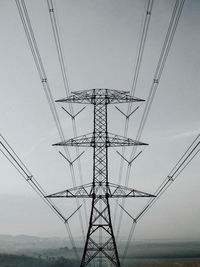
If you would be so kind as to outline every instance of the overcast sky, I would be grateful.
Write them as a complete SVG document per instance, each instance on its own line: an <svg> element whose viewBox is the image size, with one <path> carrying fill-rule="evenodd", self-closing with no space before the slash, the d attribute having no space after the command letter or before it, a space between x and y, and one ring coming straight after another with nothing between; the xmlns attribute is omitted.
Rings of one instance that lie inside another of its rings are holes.
<svg viewBox="0 0 200 267"><path fill-rule="evenodd" d="M72 186L69 167L65 161L59 156L57 148L50 146L60 140L27 42L15 2L11 0L0 0L0 31L1 35L0 50L0 131L9 142L48 193L52 193ZM149 144L132 168L130 187L153 193L195 137L200 131L199 119L200 109L200 91L199 87L200 67L200 0L186 0L179 23L163 73L141 140ZM146 1L121 0L56 0L56 8L71 91L94 88L106 88L127 90L131 89L138 38ZM200 205L199 155L145 217L138 224L135 238L200 238ZM55 216L36 195L9 164L4 157L0 154L0 206L1 220L0 234L26 234L48 236L64 236L64 227ZM27 6L34 32L55 100L65 96L46 1L36 0L26 0ZM175 1L155 0L136 93L137 97L146 99L149 91ZM92 131L92 108L88 107L77 118L78 135ZM115 108L109 107L109 130L123 135L124 118ZM82 158L84 179L85 184L92 180L91 149L87 149ZM73 136L72 125L70 119L57 104L59 114L67 139ZM142 114L144 103L131 119L128 136L134 139L137 131L137 126ZM110 164L110 179L115 183L118 178L115 166L121 161L114 151L110 151L113 160ZM62 207L65 214L69 216L76 206L74 200L64 199L57 204ZM138 200L128 200L126 207L132 214L142 205ZM76 215L72 220L72 229L79 236ZM130 224L130 220L125 215L123 223ZM82 106L75 105L75 111L79 110ZM70 148L73 157L75 156L74 149ZM126 105L122 105L121 109L126 111ZM123 230L121 235L125 236L127 232Z"/></svg>

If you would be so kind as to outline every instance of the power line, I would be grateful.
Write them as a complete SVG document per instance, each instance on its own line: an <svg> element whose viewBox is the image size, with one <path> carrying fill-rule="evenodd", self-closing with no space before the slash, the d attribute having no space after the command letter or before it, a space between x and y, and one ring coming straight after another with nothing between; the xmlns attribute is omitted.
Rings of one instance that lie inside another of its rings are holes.
<svg viewBox="0 0 200 267"><path fill-rule="evenodd" d="M162 183L156 190L154 194L156 195L156 198L152 199L151 197L144 207L141 212L137 215L136 220L138 221L154 204L161 196L167 189L177 178L182 172L191 162L198 153L199 153L200 149L200 134L199 134L192 143L177 163L170 172Z"/></svg>
<svg viewBox="0 0 200 267"><path fill-rule="evenodd" d="M136 222L133 221L131 227L127 241L125 246L124 251L122 258L122 265L123 263L126 258L129 248L131 242L135 231L136 226Z"/></svg>
<svg viewBox="0 0 200 267"><path fill-rule="evenodd" d="M150 198L142 209L134 219L132 223L131 229L128 236L125 247L123 259L124 259L127 254L133 235L136 224L149 210L160 198L169 187L178 177L183 171L191 162L200 151L200 134L197 135L197 136L191 144L178 161L164 180L154 193L156 197L152 198Z"/></svg>
<svg viewBox="0 0 200 267"><path fill-rule="evenodd" d="M169 53L174 36L181 14L185 0L176 0L173 10L168 29L165 38L162 48L161 52L155 72L154 76L150 90L143 113L142 117L137 134L136 139L136 140L140 140L146 121L149 114L150 109L156 92L161 76L166 62L167 57ZM131 166L128 166L127 169L126 174L125 185L129 185L128 184L130 177L131 170ZM119 235L120 229L123 214L121 210L120 217L117 231ZM130 161L135 155L136 150L134 147L133 149L130 157ZM122 206L126 205L125 204L125 199L123 199L122 202Z"/></svg>
<svg viewBox="0 0 200 267"><path fill-rule="evenodd" d="M139 74L142 60L143 58L144 50L146 42L148 32L150 21L152 14L152 12L154 0L148 0L145 12L144 22L143 22L141 34L138 41L139 41L139 46L138 48L136 62L135 67L132 84L130 94L134 96L137 84ZM129 103L127 113L128 114L130 113L132 105L132 103Z"/></svg>
<svg viewBox="0 0 200 267"><path fill-rule="evenodd" d="M62 76L62 78L65 90L66 96L70 96L70 90L69 83L67 75L65 63L63 50L62 41L59 31L59 26L58 21L56 17L55 8L52 0L47 0L47 4L50 17L51 25L55 43L56 45L56 49L59 61L60 68ZM71 103L68 103L69 108L70 110L70 114L72 119L72 123L74 136L75 138L77 135L77 130L74 112L73 107ZM83 184L83 178L81 162L80 158L77 156L80 154L79 149L80 148L76 147L76 151L78 167L79 172L80 184ZM88 222L87 216L87 213L85 204L83 203L84 204L84 208L86 220L86 226Z"/></svg>
<svg viewBox="0 0 200 267"><path fill-rule="evenodd" d="M54 203L50 200L45 198L45 197L47 194L34 177L24 164L19 158L18 156L8 143L5 138L1 135L0 136L2 139L2 141L0 141L1 148L0 150L1 152L13 166L18 172L31 186L34 190L50 208L53 209L53 210L60 219L64 222L66 221L66 219L59 210Z"/></svg>
<svg viewBox="0 0 200 267"><path fill-rule="evenodd" d="M175 4L170 22L164 42L155 72L150 90L146 103L145 107L140 124L137 135L136 139L139 140L142 134L148 115L155 95L165 64L169 53L174 36L182 11L185 0L176 0ZM135 153L133 149L130 158L133 157L134 153Z"/></svg>
<svg viewBox="0 0 200 267"><path fill-rule="evenodd" d="M48 9L50 17L51 24L54 38L56 46L56 48L60 65L63 81L66 94L68 96L70 95L70 91L69 84L66 71L65 63L63 55L61 39L60 37L58 23L55 14L55 8L52 0L47 0ZM71 104L69 104L70 110L72 112L73 112L73 108Z"/></svg>
<svg viewBox="0 0 200 267"><path fill-rule="evenodd" d="M69 231L68 232L73 251L76 259L79 260L79 258L76 250L75 243L73 239L69 225L69 219L79 210L81 206L80 206L67 218L65 217L56 205L51 199L47 198L46 199L47 194L43 188L38 182L30 171L27 167L22 161L17 154L9 144L5 138L0 133L0 139L1 137L0 144L0 151L10 163L31 187L44 202L44 203L48 205L49 207L64 224L68 226L65 228Z"/></svg>
<svg viewBox="0 0 200 267"><path fill-rule="evenodd" d="M68 235L70 239L71 245L72 243L72 248L75 254L77 260L80 261L80 258L78 253L77 248L75 244L75 243L71 230L68 222L66 222L65 225L65 227L67 231Z"/></svg>
<svg viewBox="0 0 200 267"><path fill-rule="evenodd" d="M18 10L23 26L29 45L35 64L41 81L45 94L46 97L51 111L61 140L65 140L64 135L60 121L54 102L54 100L51 92L50 87L45 70L43 64L39 51L35 38L31 24L26 7L24 0L16 0L16 3ZM68 157L70 157L69 153L67 153Z"/></svg>
<svg viewBox="0 0 200 267"><path fill-rule="evenodd" d="M39 51L32 27L24 0L16 0L16 3L21 20L24 28L25 32L30 48L37 70L45 92L46 97L56 125L61 141L64 141L65 139L63 131L54 101L46 74L42 60ZM70 166L70 171L72 179L73 185L74 186L76 186L76 183L75 174L73 166ZM79 211L79 221L80 221L83 238L84 240L85 238L83 223L82 216L80 210ZM71 158L68 150L65 146L64 150L67 155L70 160ZM77 208L80 204L78 198L76 201L77 205Z"/></svg>
<svg viewBox="0 0 200 267"><path fill-rule="evenodd" d="M147 0L147 1L144 12L144 17L142 21L141 28L141 32L138 41L138 48L134 72L130 94L134 96L137 84L139 74L143 57L148 31L153 7L153 0ZM131 110L133 103L129 103L128 106L126 119L125 124L124 135L126 138L128 131L128 127L131 111ZM125 160L121 159L120 164L118 179L118 183L121 184L122 176L124 165L124 161ZM118 201L117 199L114 214L114 227L116 222L117 214L117 207ZM122 156L124 156L126 147L122 147Z"/></svg>

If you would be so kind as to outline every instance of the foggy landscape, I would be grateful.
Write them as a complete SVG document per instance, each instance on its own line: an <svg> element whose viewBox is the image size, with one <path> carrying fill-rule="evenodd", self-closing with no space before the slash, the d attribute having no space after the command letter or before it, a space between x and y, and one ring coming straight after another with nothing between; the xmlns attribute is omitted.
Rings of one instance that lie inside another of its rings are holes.
<svg viewBox="0 0 200 267"><path fill-rule="evenodd" d="M200 105L199 77L200 73L200 1L196 0L47 0L0 0L0 30L1 34L0 53L0 120L1 124L0 133L0 267L50 267L83 266L132 266L143 267L169 266L200 267L200 182L199 175L200 127L199 123Z"/></svg>
<svg viewBox="0 0 200 267"><path fill-rule="evenodd" d="M35 266L36 263L39 266L79 266L74 258L72 249L70 249L70 243L64 239L55 237L49 238L42 238L31 236L24 236L22 235L18 236L0 235L0 250L1 266L11 266L13 260L17 266ZM125 266L194 266L199 266L200 262L200 241L186 241L168 240L138 240L130 247L125 261L123 262ZM123 251L124 244L120 242L119 245L119 251ZM82 252L82 248L80 246L79 251L80 257Z"/></svg>

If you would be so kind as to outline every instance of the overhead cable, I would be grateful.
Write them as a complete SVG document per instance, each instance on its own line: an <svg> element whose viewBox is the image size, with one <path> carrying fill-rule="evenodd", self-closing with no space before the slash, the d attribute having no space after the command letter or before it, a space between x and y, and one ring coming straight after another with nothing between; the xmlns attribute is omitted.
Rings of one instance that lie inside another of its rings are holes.
<svg viewBox="0 0 200 267"><path fill-rule="evenodd" d="M62 40L60 36L59 29L58 21L56 17L55 8L53 2L53 0L47 0L47 4L50 17L51 25L55 43L56 45L56 49L58 57L61 73L65 91L67 97L70 96L70 90L69 83L67 75L64 57L62 42ZM86 107L82 107L81 111L74 115L73 105L70 103L68 103L70 112L70 117L71 115L73 129L74 137L77 137L77 130L75 117ZM80 155L79 149L77 146L76 149L77 163L79 172L80 184L83 184L83 178L81 162L80 157L77 156ZM84 202L83 201L84 207L86 221L86 225L88 223L86 206ZM63 109L67 112L64 108Z"/></svg>
<svg viewBox="0 0 200 267"><path fill-rule="evenodd" d="M37 43L34 34L33 30L28 13L24 0L15 0L18 10L24 29L30 48L33 57L39 76L42 83L45 94L56 125L61 141L64 141L65 139L63 131L54 101L51 91L50 87L44 67L39 51ZM74 186L76 186L76 182L74 168L70 164L70 171L72 179L73 185ZM83 223L81 212L79 209L79 215L83 239L85 239L85 237ZM64 146L64 148L66 154L70 161L71 159L68 148ZM78 207L80 204L78 198L76 201Z"/></svg>
<svg viewBox="0 0 200 267"><path fill-rule="evenodd" d="M176 0L173 11L169 26L167 32L162 48L161 52L155 72L150 89L149 93L143 113L142 117L137 134L136 139L136 140L140 140L146 121L149 114L150 109L156 92L159 84L164 67L170 50L171 46L177 27L182 11L184 4L185 0ZM130 158L132 158L133 157L135 153L135 149L133 149Z"/></svg>
<svg viewBox="0 0 200 267"><path fill-rule="evenodd" d="M130 94L134 96L137 84L139 74L143 57L145 45L147 37L150 21L152 13L153 5L154 1L152 0L147 0L141 26L140 35L138 39L138 48L137 55L135 63L135 67L134 72ZM127 137L129 121L131 112L132 104L133 103L129 103L128 106L126 118L125 123L124 136ZM121 184L123 171L124 166L124 162L122 158L121 158L119 171L118 180L118 184ZM117 208L119 200L116 200L116 204L114 214L114 227L116 224L117 212ZM121 153L124 158L125 152L126 147L123 147ZM129 162L133 160L131 159ZM129 165L128 168L129 170Z"/></svg>
<svg viewBox="0 0 200 267"><path fill-rule="evenodd" d="M185 0L176 0L173 10L168 29L165 38L162 48L161 52L155 72L154 76L150 90L146 103L143 113L141 121L137 133L136 140L140 140L146 121L149 114L150 109L156 92L161 76L166 62L167 57L169 53L171 46L179 20L181 15ZM127 186L129 182L131 170L131 166L128 166L127 169L125 181L125 185ZM118 228L117 232L119 233L120 230L123 213L121 211ZM130 159L134 158L136 152L136 148L134 146L131 154ZM122 201L122 206L126 205L125 204L125 200Z"/></svg>
<svg viewBox="0 0 200 267"><path fill-rule="evenodd" d="M1 152L13 166L18 172L30 185L34 190L42 199L56 214L64 223L66 220L66 219L59 210L53 202L52 200L44 198L47 195L45 191L34 177L32 174L21 160L16 153L8 143L4 137L0 134L0 150Z"/></svg>
<svg viewBox="0 0 200 267"><path fill-rule="evenodd" d="M124 256L123 259L124 259L126 255L132 239L134 230L137 222L146 214L149 210L159 199L169 187L178 177L183 171L191 162L196 156L200 151L200 134L197 135L197 136L175 165L167 176L153 194L157 197L151 198L150 198L142 209L134 219L132 222L131 230L130 231L127 240L124 252Z"/></svg>
<svg viewBox="0 0 200 267"><path fill-rule="evenodd" d="M69 236L76 259L79 260L73 238L71 235L71 231L69 227L69 220L77 211L81 206L80 206L67 218L65 217L56 205L51 199L47 198L46 199L47 194L40 184L38 182L30 171L27 167L22 161L4 137L0 133L0 151L10 163L31 187L44 202L44 203L48 205L49 207L56 215L65 225L65 227L67 223L67 228Z"/></svg>
<svg viewBox="0 0 200 267"><path fill-rule="evenodd" d="M177 178L182 172L191 162L198 153L199 153L200 149L200 134L198 134L198 135L182 156L180 159L167 176L162 183L157 189L154 194L157 196L153 199L151 197L142 210L136 217L136 221L138 221L154 204L161 196L166 190Z"/></svg>

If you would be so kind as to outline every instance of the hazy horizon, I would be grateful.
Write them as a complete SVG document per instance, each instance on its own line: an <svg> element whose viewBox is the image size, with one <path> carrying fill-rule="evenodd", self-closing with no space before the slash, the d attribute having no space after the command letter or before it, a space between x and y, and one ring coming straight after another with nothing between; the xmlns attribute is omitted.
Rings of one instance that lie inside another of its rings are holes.
<svg viewBox="0 0 200 267"><path fill-rule="evenodd" d="M60 140L43 91L16 7L15 1L0 0L0 29L2 40L0 44L0 90L1 94L0 105L0 132L8 141L48 194L72 187L69 165L59 156L59 149L51 146ZM200 109L199 101L200 97L199 83L200 71L200 0L186 1L170 51L141 140L149 144L134 164L129 185L139 190L153 193L200 131L199 119ZM138 38L146 1L94 0L78 1L70 0L65 1L57 0L56 6L71 92L81 89L96 88L131 89ZM189 166L136 226L135 239L200 239L200 206L199 154ZM53 236L66 236L66 228L8 163L4 156L0 153L0 203L1 223L0 234L5 233L15 235L22 233L26 235ZM149 91L174 4L173 0L155 0L136 92L136 96L146 99ZM46 1L36 0L26 2L32 25L55 100L65 96L54 43ZM112 106L109 110L109 131L123 135L125 118ZM88 106L77 118L77 127L78 135L92 131L92 109ZM91 182L92 172L91 150L87 149L81 159L83 168L83 183ZM110 160L109 178L117 184L120 159L115 150L109 150ZM71 119L62 110L60 105L56 103L66 139L73 137ZM145 103L131 118L128 134L129 138L135 138L138 126ZM56 202L67 218L76 208L75 200L62 199ZM144 204L144 200L128 200L125 207L134 216ZM70 224L74 238L81 236L78 216L76 215L71 219ZM126 237L132 222L124 213L120 237ZM74 159L76 150L69 148ZM75 105L75 111L78 112L82 106ZM120 105L123 111L127 110L127 105ZM90 201L87 201L88 215L90 210ZM121 182L125 184L125 171ZM131 150L127 148L126 154L127 158ZM85 230L88 227L84 221Z"/></svg>

